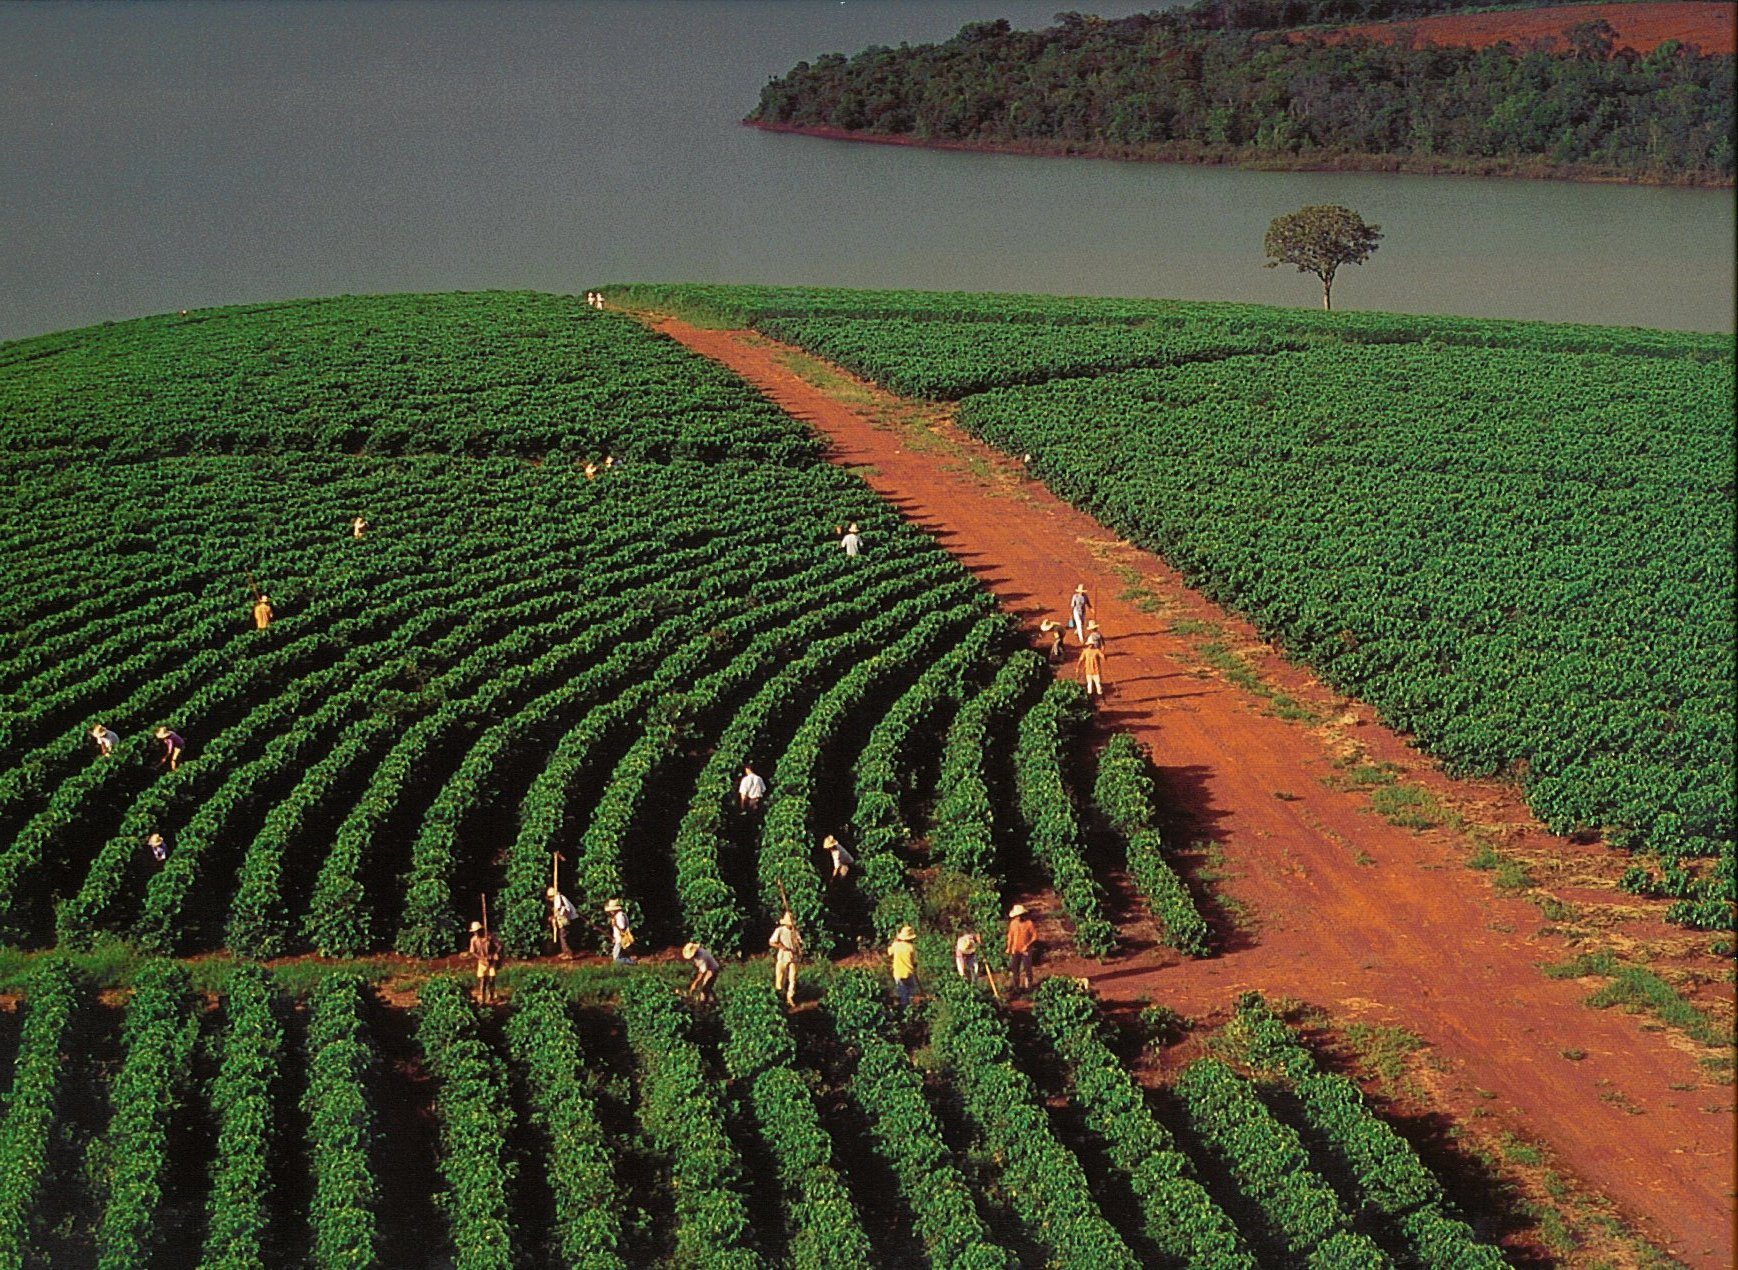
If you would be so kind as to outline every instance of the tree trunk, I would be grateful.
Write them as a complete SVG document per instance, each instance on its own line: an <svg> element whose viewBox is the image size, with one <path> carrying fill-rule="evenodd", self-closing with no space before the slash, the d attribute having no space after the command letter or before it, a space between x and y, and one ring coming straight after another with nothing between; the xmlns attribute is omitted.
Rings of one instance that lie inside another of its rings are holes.
<svg viewBox="0 0 1738 1270"><path fill-rule="evenodd" d="M1325 311L1331 311L1331 281L1324 279L1323 306Z"/></svg>

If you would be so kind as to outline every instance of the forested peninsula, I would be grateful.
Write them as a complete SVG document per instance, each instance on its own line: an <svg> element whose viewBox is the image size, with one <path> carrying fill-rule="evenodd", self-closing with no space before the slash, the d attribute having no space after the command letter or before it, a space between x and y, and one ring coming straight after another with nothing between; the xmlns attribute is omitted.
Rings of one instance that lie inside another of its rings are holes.
<svg viewBox="0 0 1738 1270"><path fill-rule="evenodd" d="M1339 0L1201 0L1189 7L1110 20L1067 12L1044 31L1016 31L1004 20L971 23L946 42L822 55L769 82L746 123L770 129L903 144L1273 167L1449 172L1694 185L1732 185L1734 175L1734 56L1668 40L1644 54L1618 44L1610 24L1594 21L1568 24L1562 39L1471 48L1372 38L1323 25L1420 17L1452 7L1432 0Z"/></svg>

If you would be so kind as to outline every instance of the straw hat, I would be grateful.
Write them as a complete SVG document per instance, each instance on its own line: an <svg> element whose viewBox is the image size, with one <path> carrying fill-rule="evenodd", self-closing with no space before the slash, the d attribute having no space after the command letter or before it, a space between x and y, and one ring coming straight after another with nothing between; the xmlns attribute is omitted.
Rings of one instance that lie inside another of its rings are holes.
<svg viewBox="0 0 1738 1270"><path fill-rule="evenodd" d="M782 926L789 926L793 927L797 924L793 913L787 910L780 917L778 924Z"/></svg>
<svg viewBox="0 0 1738 1270"><path fill-rule="evenodd" d="M469 925L469 931L472 933L476 933L482 931L483 927L481 921L472 921Z"/></svg>
<svg viewBox="0 0 1738 1270"><path fill-rule="evenodd" d="M1021 904L1015 904L1009 911L1009 918L1025 915L1027 911L1026 907Z"/></svg>
<svg viewBox="0 0 1738 1270"><path fill-rule="evenodd" d="M909 925L903 925L894 938L898 940L908 941L917 938L917 932Z"/></svg>
<svg viewBox="0 0 1738 1270"><path fill-rule="evenodd" d="M557 896L558 892L557 888L553 886L546 889L546 897L553 898Z"/></svg>
<svg viewBox="0 0 1738 1270"><path fill-rule="evenodd" d="M160 726L155 729L154 735L159 738L166 738L168 734L169 730L166 726Z"/></svg>
<svg viewBox="0 0 1738 1270"><path fill-rule="evenodd" d="M700 945L696 942L689 942L683 946L681 953L682 959L692 959L700 949Z"/></svg>
<svg viewBox="0 0 1738 1270"><path fill-rule="evenodd" d="M1091 630L1095 630L1099 629L1099 623L1095 620L1089 620L1087 624L1087 629Z"/></svg>
<svg viewBox="0 0 1738 1270"><path fill-rule="evenodd" d="M1075 587L1075 592L1083 594L1087 591L1084 583L1080 583Z"/></svg>
<svg viewBox="0 0 1738 1270"><path fill-rule="evenodd" d="M603 907L603 911L610 913L621 911L622 907L621 902L617 899L609 899Z"/></svg>
<svg viewBox="0 0 1738 1270"><path fill-rule="evenodd" d="M859 527L857 523L853 522L848 525L847 533L859 533Z"/></svg>
<svg viewBox="0 0 1738 1270"><path fill-rule="evenodd" d="M838 839L833 834L828 834L823 839L821 844L822 850L827 850L840 845Z"/></svg>

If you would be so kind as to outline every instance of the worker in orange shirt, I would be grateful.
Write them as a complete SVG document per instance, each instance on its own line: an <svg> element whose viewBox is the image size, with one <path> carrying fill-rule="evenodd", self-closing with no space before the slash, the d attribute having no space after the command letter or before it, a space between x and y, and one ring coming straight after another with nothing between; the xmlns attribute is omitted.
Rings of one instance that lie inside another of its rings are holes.
<svg viewBox="0 0 1738 1270"><path fill-rule="evenodd" d="M1010 909L1005 946L1010 965L1011 990L1030 990L1033 984L1032 961L1037 938L1036 926L1024 905L1016 904Z"/></svg>
<svg viewBox="0 0 1738 1270"><path fill-rule="evenodd" d="M1104 691L1102 677L1105 654L1101 647L1088 644L1080 650L1078 661L1084 680L1087 696L1102 698Z"/></svg>

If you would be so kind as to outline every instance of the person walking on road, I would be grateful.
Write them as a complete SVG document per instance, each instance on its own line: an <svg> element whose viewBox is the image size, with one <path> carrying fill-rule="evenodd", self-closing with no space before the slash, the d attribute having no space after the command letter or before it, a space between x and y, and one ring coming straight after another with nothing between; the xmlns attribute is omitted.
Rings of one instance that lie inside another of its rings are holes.
<svg viewBox="0 0 1738 1270"><path fill-rule="evenodd" d="M798 963L802 950L802 942L793 912L785 910L767 943L774 951L774 993L782 993L788 1007L794 1007L797 988Z"/></svg>
<svg viewBox="0 0 1738 1270"><path fill-rule="evenodd" d="M1084 641L1087 646L1102 649L1106 643L1098 622L1094 620L1087 623L1087 633Z"/></svg>
<svg viewBox="0 0 1738 1270"><path fill-rule="evenodd" d="M738 785L739 808L746 812L758 810L767 790L766 782L750 765L744 764L743 775Z"/></svg>
<svg viewBox="0 0 1738 1270"><path fill-rule="evenodd" d="M1086 692L1089 698L1103 698L1104 690L1102 678L1105 655L1101 647L1088 644L1079 652L1078 661L1084 681Z"/></svg>
<svg viewBox="0 0 1738 1270"><path fill-rule="evenodd" d="M257 630L266 630L273 619L274 611L268 595L260 593L252 610L253 619Z"/></svg>
<svg viewBox="0 0 1738 1270"><path fill-rule="evenodd" d="M96 745L101 757L111 756L120 739L119 735L100 722L93 725L89 734Z"/></svg>
<svg viewBox="0 0 1738 1270"><path fill-rule="evenodd" d="M714 1000L712 987L719 973L720 965L715 956L700 943L690 941L681 949L682 958L695 966L695 975L685 991L684 995L698 1002L710 1002Z"/></svg>
<svg viewBox="0 0 1738 1270"><path fill-rule="evenodd" d="M498 936L485 928L481 921L471 921L470 926L469 955L475 960L477 981L476 998L479 1004L492 1004L495 1000L495 986L496 976L504 957L504 948Z"/></svg>
<svg viewBox="0 0 1738 1270"><path fill-rule="evenodd" d="M840 842L836 836L829 834L824 837L820 848L829 854L832 865L831 879L835 881L842 881L848 876L851 865L855 863L855 858Z"/></svg>
<svg viewBox="0 0 1738 1270"><path fill-rule="evenodd" d="M858 525L853 522L846 529L840 540L840 544L846 556L853 559L859 557L862 541Z"/></svg>
<svg viewBox="0 0 1738 1270"><path fill-rule="evenodd" d="M154 733L155 737L163 743L164 752L160 759L160 766L166 765L170 771L175 771L185 746L185 741L179 734L165 726L159 726Z"/></svg>
<svg viewBox="0 0 1738 1270"><path fill-rule="evenodd" d="M1070 623L1080 641L1085 643L1087 614L1095 610L1084 584L1077 584L1069 600L1071 618Z"/></svg>
<svg viewBox="0 0 1738 1270"><path fill-rule="evenodd" d="M1032 963L1037 937L1036 926L1024 905L1015 904L1010 910L1005 946L1005 950L1009 958L1011 991L1030 991L1033 984Z"/></svg>
<svg viewBox="0 0 1738 1270"><path fill-rule="evenodd" d="M636 959L629 955L627 951L635 941L628 916L619 899L610 899L603 905L611 934L611 957L613 962L620 964L637 964Z"/></svg>
<svg viewBox="0 0 1738 1270"><path fill-rule="evenodd" d="M896 998L902 1010L909 1007L918 990L917 970L915 941L917 933L912 926L904 924L896 934L888 949Z"/></svg>
<svg viewBox="0 0 1738 1270"><path fill-rule="evenodd" d="M980 970L981 937L973 930L968 929L960 934L956 940L954 952L956 971L959 976L974 984L978 981Z"/></svg>
<svg viewBox="0 0 1738 1270"><path fill-rule="evenodd" d="M572 960L575 955L568 940L568 929L578 919L579 913L572 901L552 886L545 891L551 907L551 923L561 959Z"/></svg>

